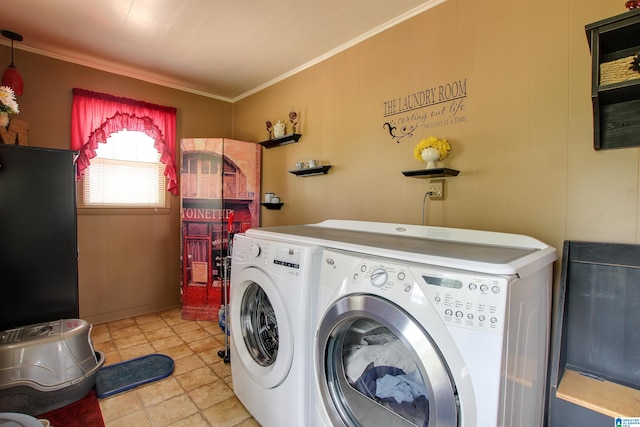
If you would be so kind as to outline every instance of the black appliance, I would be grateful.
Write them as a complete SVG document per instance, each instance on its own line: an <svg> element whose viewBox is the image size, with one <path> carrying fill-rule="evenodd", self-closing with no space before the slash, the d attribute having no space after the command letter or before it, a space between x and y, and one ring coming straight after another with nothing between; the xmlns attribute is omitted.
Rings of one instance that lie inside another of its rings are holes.
<svg viewBox="0 0 640 427"><path fill-rule="evenodd" d="M0 144L0 330L53 320L79 317L78 286L78 263L75 168L75 151L48 149L14 145Z"/></svg>

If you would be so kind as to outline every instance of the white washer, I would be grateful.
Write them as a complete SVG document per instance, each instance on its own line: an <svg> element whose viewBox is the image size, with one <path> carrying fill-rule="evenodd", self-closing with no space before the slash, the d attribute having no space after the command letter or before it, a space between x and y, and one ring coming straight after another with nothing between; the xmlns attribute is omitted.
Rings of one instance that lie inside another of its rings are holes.
<svg viewBox="0 0 640 427"><path fill-rule="evenodd" d="M317 287L318 271L321 249L315 246L285 242L263 238L255 239L238 233L234 238L231 267L230 299L229 312L231 331L230 359L234 392L257 421L265 427L298 426L310 426L309 396L312 367L311 344L312 317L315 307L311 302L312 294Z"/></svg>
<svg viewBox="0 0 640 427"><path fill-rule="evenodd" d="M485 427L502 426L541 427L543 418L550 315L552 264L557 258L555 249L527 236L447 228L346 221L329 221L316 225L273 227L261 232L280 232L279 237L327 247L323 255L317 301L316 337L314 347L315 394L311 396L313 421L319 426L388 426Z"/></svg>

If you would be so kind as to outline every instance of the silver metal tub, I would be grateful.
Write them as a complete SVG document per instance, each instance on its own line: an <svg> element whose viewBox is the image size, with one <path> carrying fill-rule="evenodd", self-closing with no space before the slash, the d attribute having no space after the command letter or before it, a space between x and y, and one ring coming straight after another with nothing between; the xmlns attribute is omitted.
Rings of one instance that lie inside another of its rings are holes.
<svg viewBox="0 0 640 427"><path fill-rule="evenodd" d="M19 412L36 415L64 406L82 398L94 387L98 370L103 366L105 359L103 354L94 350L90 337L91 325L86 321L79 319L64 319L50 322L25 326L0 332L0 412Z"/></svg>

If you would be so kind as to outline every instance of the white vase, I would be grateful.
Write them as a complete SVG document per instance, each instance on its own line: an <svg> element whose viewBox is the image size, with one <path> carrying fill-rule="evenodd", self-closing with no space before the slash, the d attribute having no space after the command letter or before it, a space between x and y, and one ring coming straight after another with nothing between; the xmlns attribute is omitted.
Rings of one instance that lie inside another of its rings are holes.
<svg viewBox="0 0 640 427"><path fill-rule="evenodd" d="M433 147L429 147L421 151L421 156L423 160L427 163L426 165L426 169L435 169L436 167L435 161L440 160L440 153L438 149Z"/></svg>
<svg viewBox="0 0 640 427"><path fill-rule="evenodd" d="M274 126L274 137L279 138L284 136L285 134L285 124L278 120L278 121Z"/></svg>
<svg viewBox="0 0 640 427"><path fill-rule="evenodd" d="M0 112L0 127L5 127L7 126L9 122L9 118L8 113L3 111L4 112Z"/></svg>

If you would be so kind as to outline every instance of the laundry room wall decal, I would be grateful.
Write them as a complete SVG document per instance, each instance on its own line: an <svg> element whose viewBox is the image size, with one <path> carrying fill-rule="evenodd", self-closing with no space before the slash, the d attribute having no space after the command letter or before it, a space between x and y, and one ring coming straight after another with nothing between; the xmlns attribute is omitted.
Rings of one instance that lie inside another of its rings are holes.
<svg viewBox="0 0 640 427"><path fill-rule="evenodd" d="M405 137L412 137L416 131L464 123L468 121L465 108L465 101L468 95L468 89L467 78L456 80L416 91L412 93L385 100L382 104L384 122L382 127L397 144Z"/></svg>

